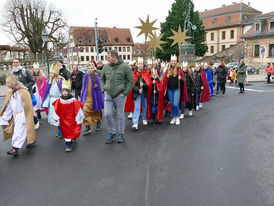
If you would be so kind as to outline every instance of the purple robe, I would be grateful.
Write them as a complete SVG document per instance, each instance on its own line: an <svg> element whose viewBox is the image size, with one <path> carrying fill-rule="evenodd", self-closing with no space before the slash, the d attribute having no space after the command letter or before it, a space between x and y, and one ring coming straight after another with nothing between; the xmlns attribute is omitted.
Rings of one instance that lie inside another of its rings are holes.
<svg viewBox="0 0 274 206"><path fill-rule="evenodd" d="M42 105L43 104L47 97L51 88L52 85L49 81L51 80L48 80L46 86L45 92L43 98L43 99L42 103L43 101ZM60 77L59 82L57 82L57 86L58 86L60 92L62 93L62 77L61 79Z"/></svg>
<svg viewBox="0 0 274 206"><path fill-rule="evenodd" d="M89 76L92 82L92 97L93 107L93 111L99 111L103 109L104 107L104 96L101 90L100 81L98 74L96 74L96 82L98 86L95 90L94 85L94 80L93 76L88 75L90 74L85 74L83 77L82 87L81 96L81 102L84 104L86 100L87 94L87 90L89 78Z"/></svg>

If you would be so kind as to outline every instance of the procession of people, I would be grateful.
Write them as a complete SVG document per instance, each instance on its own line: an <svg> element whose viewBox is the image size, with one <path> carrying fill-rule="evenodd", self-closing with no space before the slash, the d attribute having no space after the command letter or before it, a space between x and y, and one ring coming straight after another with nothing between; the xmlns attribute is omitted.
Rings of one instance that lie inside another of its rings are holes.
<svg viewBox="0 0 274 206"><path fill-rule="evenodd" d="M150 124L154 127L160 127L164 117L171 115L169 124L179 126L187 114L193 116L193 111L198 111L205 107L204 103L210 101L214 96L218 96L220 91L224 96L226 89L226 80L228 74L231 81L236 78L232 68L230 74L222 61L216 71L207 61L200 64L196 62L193 68L185 61L180 64L176 55L172 55L169 62L160 62L150 59L146 61L141 57L126 64L119 56L116 50L107 51L108 64L102 65L102 61L98 64L93 60L86 65L87 73L80 72L77 65L73 65L71 75L63 64L63 60L58 60L51 67L48 81L40 70L38 62L34 64L32 73L21 66L20 59L14 59L12 72L6 79L6 84L9 88L4 105L0 114L0 123L3 127L5 140L12 138L12 148L6 153L9 155L18 156L19 150L27 139L27 148L31 148L36 144L35 126L41 119L41 112L45 111L48 118L48 123L57 127L56 132L56 138L64 139L66 152L72 151L72 146L80 136L82 123L85 127L83 134L88 136L92 131L92 127L99 131L103 118L107 124L108 134L105 138L105 143L110 144L114 142L121 143L125 142L125 112L129 113L128 118L132 123L132 130L140 131L139 120L145 126ZM244 93L244 85L246 73L246 67L242 59L236 76L240 87L240 93ZM117 114L118 127L116 130L113 114L115 110ZM216 89L214 95L215 78L216 82ZM71 94L75 91L75 97Z"/></svg>

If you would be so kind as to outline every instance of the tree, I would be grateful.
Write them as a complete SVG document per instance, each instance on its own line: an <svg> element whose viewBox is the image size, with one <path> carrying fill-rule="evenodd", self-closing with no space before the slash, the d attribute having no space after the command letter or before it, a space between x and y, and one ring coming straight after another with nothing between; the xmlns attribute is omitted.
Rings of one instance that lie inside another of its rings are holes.
<svg viewBox="0 0 274 206"><path fill-rule="evenodd" d="M168 42L162 45L163 51L157 50L157 57L164 60L169 60L172 54L179 54L178 47L177 43L175 46L171 47L173 40L168 38L169 37L173 36L171 29L177 32L180 24L183 31L184 26L184 22L188 12L189 4L191 4L190 17L190 22L198 28L194 32L194 38L191 39L191 43L195 45L195 56L203 56L206 52L208 48L204 43L206 39L206 32L203 25L202 21L199 17L199 14L196 10L194 13L194 6L191 0L175 0L170 11L168 16L166 18L164 23L161 23L161 34L163 34L162 40Z"/></svg>
<svg viewBox="0 0 274 206"><path fill-rule="evenodd" d="M42 35L43 29L47 30L49 37L49 41L56 45L60 47L64 47L66 38L65 33L66 28L67 30L67 24L63 17L62 12L56 9L52 6L47 6L44 0L11 0L7 2L4 8L4 12L2 12L3 21L1 23L2 29L6 32L12 36L16 43L23 43L27 45L30 49L33 54L40 53L44 50L45 44L43 44Z"/></svg>

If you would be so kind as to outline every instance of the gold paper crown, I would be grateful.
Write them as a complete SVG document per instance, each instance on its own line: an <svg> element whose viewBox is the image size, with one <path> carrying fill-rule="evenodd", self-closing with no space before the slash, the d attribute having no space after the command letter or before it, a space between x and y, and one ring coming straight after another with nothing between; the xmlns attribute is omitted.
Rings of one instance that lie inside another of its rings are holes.
<svg viewBox="0 0 274 206"><path fill-rule="evenodd" d="M175 55L171 55L171 61L174 60L172 61L177 61L177 56L174 54Z"/></svg>
<svg viewBox="0 0 274 206"><path fill-rule="evenodd" d="M55 65L52 64L50 68L50 72L52 73L59 74L59 70L60 70L59 66Z"/></svg>
<svg viewBox="0 0 274 206"><path fill-rule="evenodd" d="M188 67L188 62L187 61L183 61L182 66L183 67Z"/></svg>
<svg viewBox="0 0 274 206"><path fill-rule="evenodd" d="M39 69L39 63L34 63L33 65L33 69Z"/></svg>
<svg viewBox="0 0 274 206"><path fill-rule="evenodd" d="M157 60L153 60L153 64L156 65L158 64L158 61Z"/></svg>
<svg viewBox="0 0 274 206"><path fill-rule="evenodd" d="M143 58L142 57L138 57L138 63L143 63Z"/></svg>
<svg viewBox="0 0 274 206"><path fill-rule="evenodd" d="M162 63L161 64L161 68L164 68L166 66L164 62Z"/></svg>
<svg viewBox="0 0 274 206"><path fill-rule="evenodd" d="M195 67L200 67L200 64L196 62Z"/></svg>
<svg viewBox="0 0 274 206"><path fill-rule="evenodd" d="M206 68L208 66L207 62L205 62L204 65Z"/></svg>
<svg viewBox="0 0 274 206"><path fill-rule="evenodd" d="M148 64L152 64L152 62L153 64L152 59L148 59L147 65Z"/></svg>
<svg viewBox="0 0 274 206"><path fill-rule="evenodd" d="M90 62L87 64L87 68L93 68L94 70L95 66L93 62Z"/></svg>
<svg viewBox="0 0 274 206"><path fill-rule="evenodd" d="M11 83L16 84L20 83L18 81L18 77L14 75L8 75L6 78L6 83Z"/></svg>
<svg viewBox="0 0 274 206"><path fill-rule="evenodd" d="M62 89L66 89L71 90L71 82L72 81L63 79L62 82Z"/></svg>
<svg viewBox="0 0 274 206"><path fill-rule="evenodd" d="M130 66L134 66L136 64L136 60L131 60L129 64Z"/></svg>

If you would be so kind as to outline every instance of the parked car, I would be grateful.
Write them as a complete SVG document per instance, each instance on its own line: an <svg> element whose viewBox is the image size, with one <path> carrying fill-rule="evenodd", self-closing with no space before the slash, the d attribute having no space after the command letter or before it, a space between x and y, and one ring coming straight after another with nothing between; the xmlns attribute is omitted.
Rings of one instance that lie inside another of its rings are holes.
<svg viewBox="0 0 274 206"><path fill-rule="evenodd" d="M252 66L248 66L247 69L248 73L255 73L256 72L256 68Z"/></svg>
<svg viewBox="0 0 274 206"><path fill-rule="evenodd" d="M237 62L230 62L225 66L228 68L235 67L233 68L237 67L238 68L239 67L239 63Z"/></svg>

